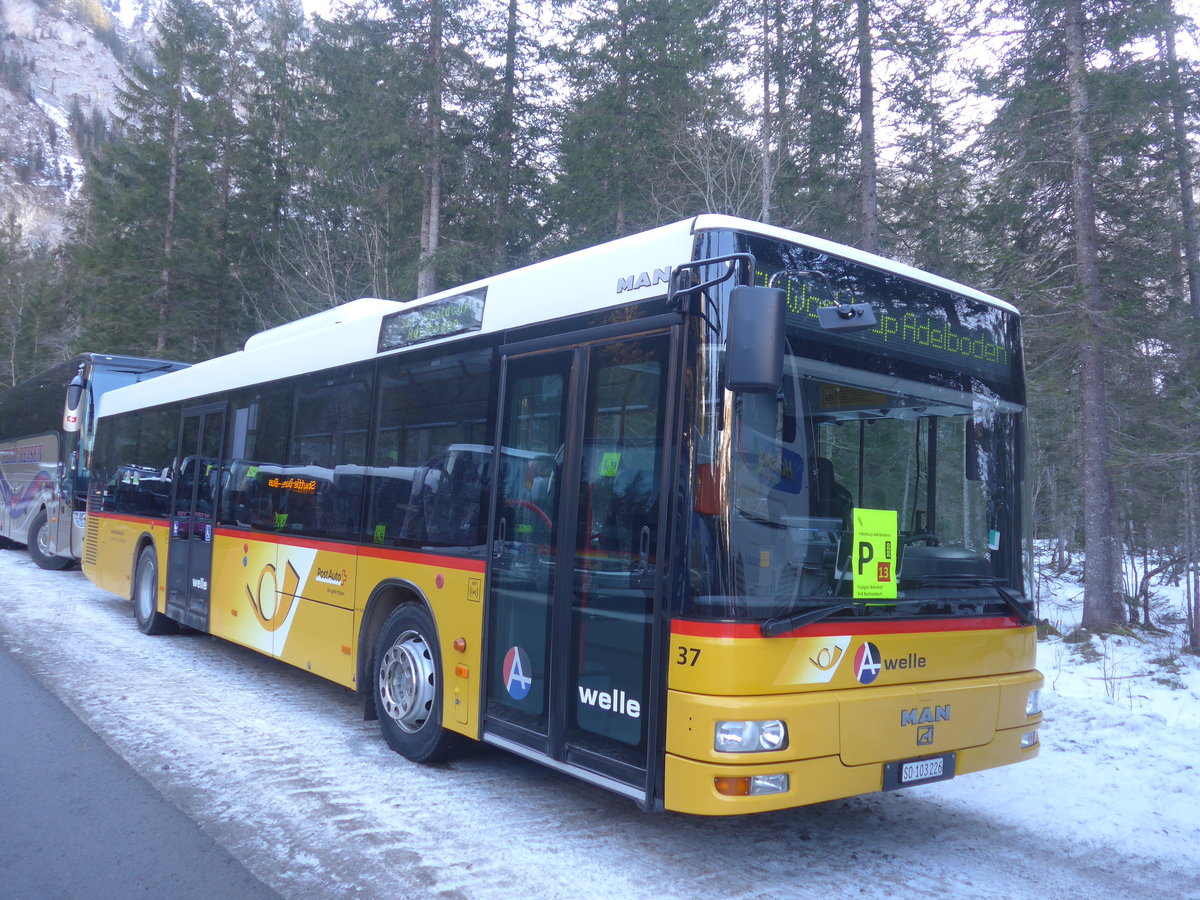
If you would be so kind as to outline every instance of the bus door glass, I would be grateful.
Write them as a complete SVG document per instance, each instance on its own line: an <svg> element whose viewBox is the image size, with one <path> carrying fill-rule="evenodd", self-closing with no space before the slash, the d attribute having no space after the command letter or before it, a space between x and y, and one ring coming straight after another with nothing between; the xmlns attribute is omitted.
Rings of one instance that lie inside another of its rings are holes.
<svg viewBox="0 0 1200 900"><path fill-rule="evenodd" d="M657 656L652 631L657 600L661 497L663 483L669 336L663 334L509 359L505 373L491 577L487 703L487 731L560 761L644 789L655 702Z"/></svg>
<svg viewBox="0 0 1200 900"><path fill-rule="evenodd" d="M208 623L216 503L219 496L221 475L220 454L225 415L223 406L185 412L182 419L177 452L173 463L175 487L168 552L167 611L171 617L191 627L207 631Z"/></svg>

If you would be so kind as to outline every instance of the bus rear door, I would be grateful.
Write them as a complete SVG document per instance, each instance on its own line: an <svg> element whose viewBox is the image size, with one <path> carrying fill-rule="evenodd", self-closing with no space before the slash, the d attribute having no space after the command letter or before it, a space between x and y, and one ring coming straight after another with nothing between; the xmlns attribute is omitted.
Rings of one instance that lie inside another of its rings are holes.
<svg viewBox="0 0 1200 900"><path fill-rule="evenodd" d="M178 622L203 631L208 631L214 530L221 475L220 459L225 417L224 405L184 410L175 460L175 487L169 543L167 581L167 614Z"/></svg>

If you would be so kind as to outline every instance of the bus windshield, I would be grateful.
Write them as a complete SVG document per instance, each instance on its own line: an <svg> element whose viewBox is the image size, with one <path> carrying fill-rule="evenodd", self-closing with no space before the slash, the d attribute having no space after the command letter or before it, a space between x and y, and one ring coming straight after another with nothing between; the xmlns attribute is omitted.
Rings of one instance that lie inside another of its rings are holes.
<svg viewBox="0 0 1200 900"><path fill-rule="evenodd" d="M1010 615L1025 589L1021 443L1023 408L1015 315L968 298L829 258L787 258L792 249L763 242L753 247L760 272L790 268L833 271L841 284L854 282L856 298L870 301L881 319L878 328L847 335L821 333L809 311L833 279L817 278L817 285L790 283L783 384L777 393L710 392L699 425L695 499L689 542L690 589L683 607L684 615L765 622L780 617L877 616ZM895 537L892 603L856 596L853 552L857 511L895 516ZM925 332L944 337L930 342Z"/></svg>
<svg viewBox="0 0 1200 900"><path fill-rule="evenodd" d="M743 394L736 397L730 491L730 560L742 614L758 618L785 614L805 605L829 605L832 599L852 599L851 554L854 509L894 510L898 520L899 598L909 601L928 598L934 606L950 597L996 602L995 585L1016 589L1009 545L1016 536L1010 447L1020 407L997 398L862 373L807 372L804 360L788 356L784 388L779 395Z"/></svg>

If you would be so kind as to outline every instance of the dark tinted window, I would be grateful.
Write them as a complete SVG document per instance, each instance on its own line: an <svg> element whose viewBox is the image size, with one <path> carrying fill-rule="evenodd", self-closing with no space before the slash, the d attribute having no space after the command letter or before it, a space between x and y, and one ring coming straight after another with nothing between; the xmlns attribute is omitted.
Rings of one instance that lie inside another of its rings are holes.
<svg viewBox="0 0 1200 900"><path fill-rule="evenodd" d="M349 372L312 376L297 380L294 393L291 432L286 464L279 476L267 483L277 491L281 518L277 517L276 528L288 533L356 540L361 532L361 506L371 401L371 377L368 369L360 367Z"/></svg>
<svg viewBox="0 0 1200 900"><path fill-rule="evenodd" d="M57 366L0 394L0 439L9 439L47 432L59 432L62 427L62 418L66 396L66 387L79 369L82 360L78 359Z"/></svg>
<svg viewBox="0 0 1200 900"><path fill-rule="evenodd" d="M103 419L99 430L92 471L93 496L92 508L101 511L165 518L169 513L172 485L171 474L179 422L179 409L176 405L154 409L142 410Z"/></svg>
<svg viewBox="0 0 1200 900"><path fill-rule="evenodd" d="M279 479L283 470L291 391L288 385L269 385L236 392L231 398L224 454L226 476L223 481L219 521L228 526L264 530L276 530L276 513L282 514L286 511L278 507L283 492L270 486L272 479Z"/></svg>
<svg viewBox="0 0 1200 900"><path fill-rule="evenodd" d="M491 438L488 428L489 399L492 381L493 350L485 348L447 356L421 359L393 358L381 367L376 446L371 464L367 539L382 546L480 547L486 541L484 508L491 471Z"/></svg>

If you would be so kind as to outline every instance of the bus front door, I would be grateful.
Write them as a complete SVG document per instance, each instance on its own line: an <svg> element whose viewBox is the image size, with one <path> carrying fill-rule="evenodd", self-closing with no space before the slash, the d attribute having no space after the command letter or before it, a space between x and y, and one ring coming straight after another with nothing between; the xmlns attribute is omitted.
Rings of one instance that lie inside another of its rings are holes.
<svg viewBox="0 0 1200 900"><path fill-rule="evenodd" d="M225 415L223 406L184 411L174 465L175 492L172 509L167 572L167 614L177 621L202 631L208 630L212 557L216 505L219 497L220 457Z"/></svg>
<svg viewBox="0 0 1200 900"><path fill-rule="evenodd" d="M650 797L663 688L660 682L659 618L663 583L657 560L664 559L664 489L670 416L669 333L663 333L508 357L504 369L490 564L484 739L541 760L645 802Z"/></svg>

